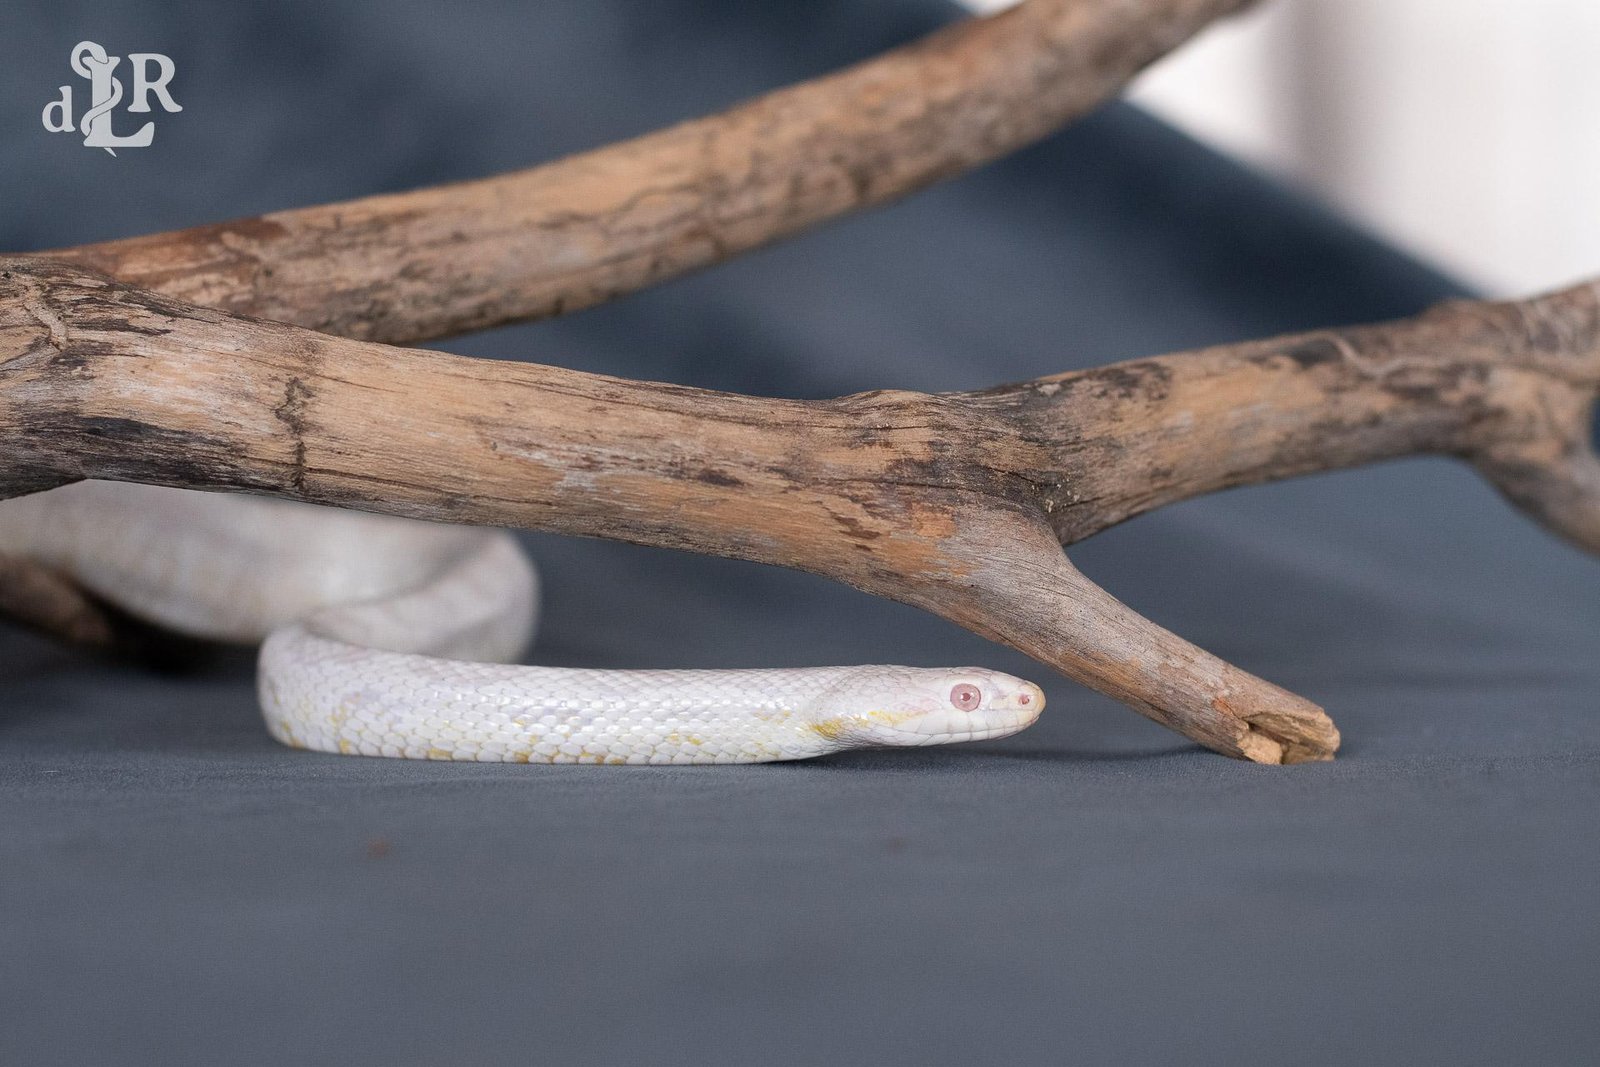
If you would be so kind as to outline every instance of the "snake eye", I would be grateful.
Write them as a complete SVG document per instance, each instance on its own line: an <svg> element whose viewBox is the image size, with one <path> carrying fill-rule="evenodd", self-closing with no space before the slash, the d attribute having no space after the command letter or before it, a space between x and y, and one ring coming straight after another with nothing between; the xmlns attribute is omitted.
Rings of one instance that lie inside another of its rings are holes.
<svg viewBox="0 0 1600 1067"><path fill-rule="evenodd" d="M982 699L981 691L975 686L967 683L961 683L953 687L950 694L951 703L959 710L970 712L976 710L980 704Z"/></svg>

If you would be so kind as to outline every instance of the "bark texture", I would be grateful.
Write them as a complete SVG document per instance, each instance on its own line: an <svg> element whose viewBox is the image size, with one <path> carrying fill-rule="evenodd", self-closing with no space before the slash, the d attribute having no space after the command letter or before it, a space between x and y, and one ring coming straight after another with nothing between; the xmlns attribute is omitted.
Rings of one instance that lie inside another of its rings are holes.
<svg viewBox="0 0 1600 1067"><path fill-rule="evenodd" d="M1339 735L1321 708L1203 652L1128 609L1073 568L1061 547L1165 503L1233 486L1417 453L1454 454L1478 465L1515 503L1582 547L1600 549L1600 481L1588 434L1600 373L1600 287L1588 285L1524 302L1447 304L1414 319L1144 359L980 392L943 394L879 391L819 402L765 399L339 339L285 324L238 319L47 259L0 260L0 417L12 446L0 493L15 494L87 477L261 493L416 517L608 537L797 567L930 610L1023 652L1223 753L1270 763L1330 758Z"/></svg>

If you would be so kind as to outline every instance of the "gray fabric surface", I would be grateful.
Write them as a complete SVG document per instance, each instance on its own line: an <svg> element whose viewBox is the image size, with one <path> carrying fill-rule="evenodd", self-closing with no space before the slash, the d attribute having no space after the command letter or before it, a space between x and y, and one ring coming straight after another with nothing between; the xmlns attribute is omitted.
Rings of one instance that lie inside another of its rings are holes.
<svg viewBox="0 0 1600 1067"><path fill-rule="evenodd" d="M753 768L624 770L422 764L313 755L277 748L258 725L245 655L178 677L97 663L8 631L0 643L0 1063L1037 1063L1593 1063L1600 1036L1596 887L1600 882L1599 567L1524 523L1461 467L1421 460L1216 496L1143 518L1077 549L1080 566L1142 611L1219 654L1327 705L1346 733L1338 763L1282 770L1228 762L936 619L796 573L603 543L529 537L550 581L541 662L628 665L982 663L1045 681L1051 706L1037 727L1004 742ZM83 1L0 10L0 248L44 247L493 172L650 128L874 52L949 17L933 0L753 5L724 0L420 3L132 4ZM1129 109L1115 106L1036 150L899 206L577 318L457 341L453 349L752 392L819 397L872 387L959 388L1293 328L1406 314L1453 290L1448 282ZM113 159L37 125L75 42L173 54L183 115L160 118L156 146Z"/></svg>

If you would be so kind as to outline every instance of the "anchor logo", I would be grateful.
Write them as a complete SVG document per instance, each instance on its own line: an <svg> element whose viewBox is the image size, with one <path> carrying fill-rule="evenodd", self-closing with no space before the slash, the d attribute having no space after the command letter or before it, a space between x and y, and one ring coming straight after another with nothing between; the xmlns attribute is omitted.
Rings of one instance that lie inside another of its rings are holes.
<svg viewBox="0 0 1600 1067"><path fill-rule="evenodd" d="M147 147L153 142L155 121L148 121L135 133L120 136L113 131L111 112L123 99L123 82L113 74L123 57L109 55L100 44L84 40L71 51L70 62L73 71L90 82L92 103L81 119L84 146L104 149L114 157L116 148ZM174 113L183 110L166 88L175 74L175 65L167 55L149 53L129 53L128 59L133 75L132 99L127 109L130 113L151 113L149 97L153 92L165 112ZM59 86L60 96L44 106L41 118L45 129L50 132L74 132L72 86Z"/></svg>

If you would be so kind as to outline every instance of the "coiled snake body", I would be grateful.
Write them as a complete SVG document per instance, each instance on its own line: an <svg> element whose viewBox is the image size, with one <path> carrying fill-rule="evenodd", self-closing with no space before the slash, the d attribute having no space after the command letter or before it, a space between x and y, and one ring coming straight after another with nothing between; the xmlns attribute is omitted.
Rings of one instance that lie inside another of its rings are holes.
<svg viewBox="0 0 1600 1067"><path fill-rule="evenodd" d="M537 604L537 573L509 534L257 498L91 481L0 503L0 550L55 566L92 592L141 618L196 637L262 645L257 683L270 732L288 745L325 751L417 758L524 762L660 764L757 762L806 758L849 748L938 744L1005 736L1032 724L1044 706L1043 694L1032 683L980 668L942 669L876 666L746 670L601 670L507 665L531 641Z"/></svg>

